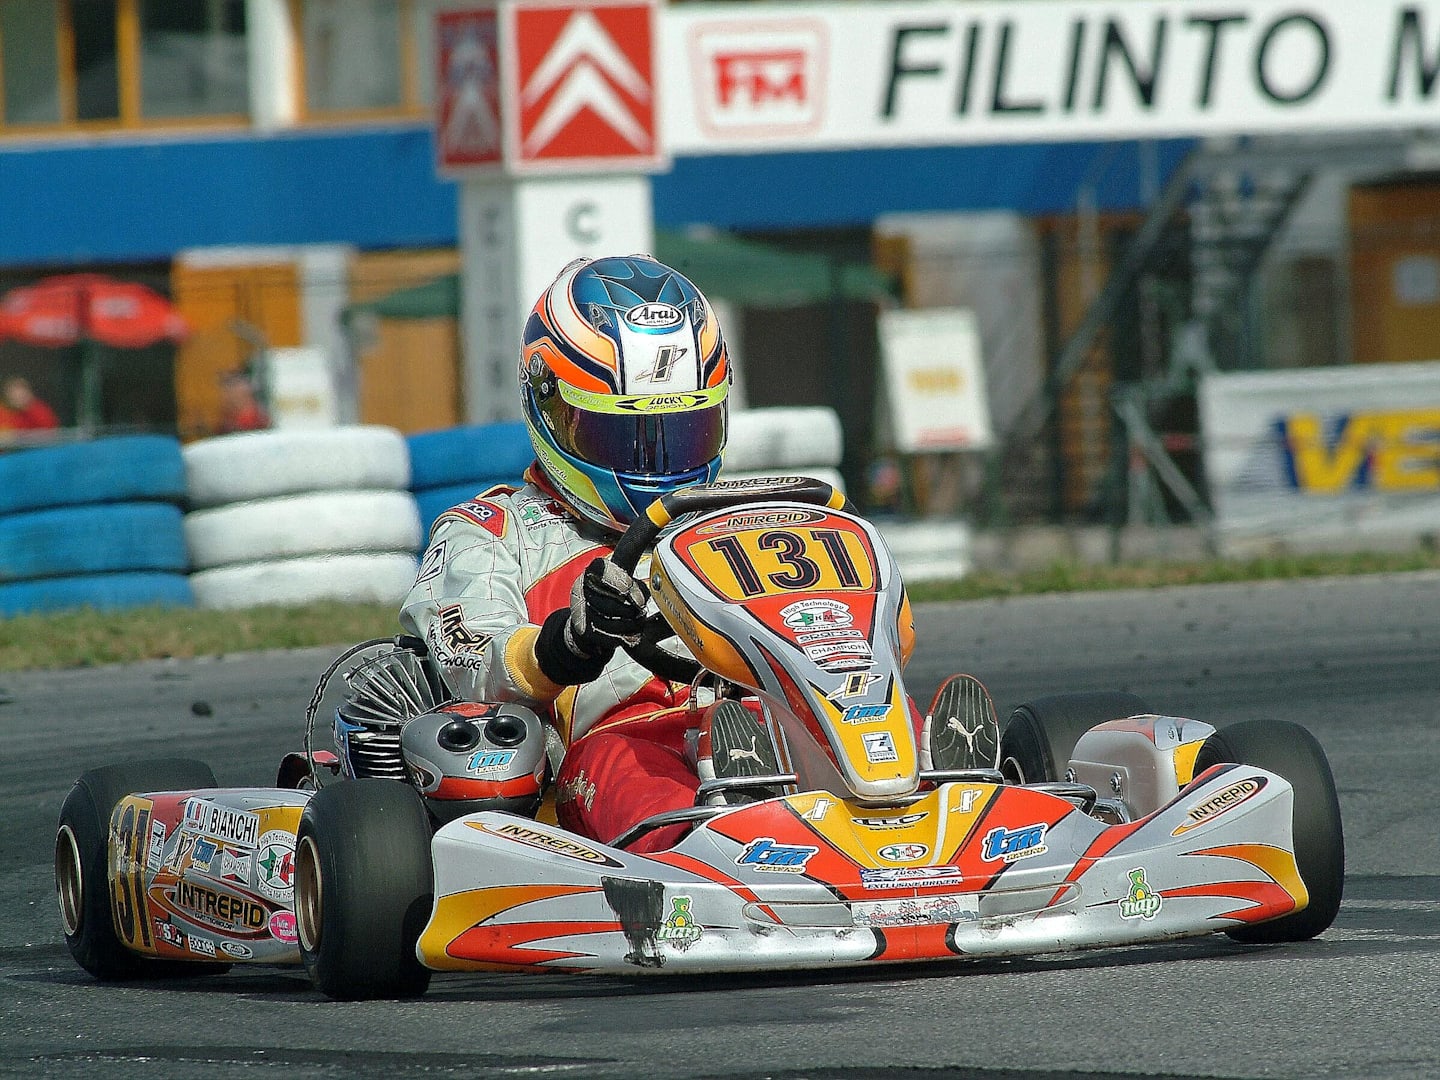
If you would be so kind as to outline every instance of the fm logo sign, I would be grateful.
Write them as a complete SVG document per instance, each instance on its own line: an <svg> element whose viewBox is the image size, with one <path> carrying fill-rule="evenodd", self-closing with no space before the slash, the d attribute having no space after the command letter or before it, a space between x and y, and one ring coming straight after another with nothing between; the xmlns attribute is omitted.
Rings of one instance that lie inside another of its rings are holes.
<svg viewBox="0 0 1440 1080"><path fill-rule="evenodd" d="M690 32L691 66L700 125L713 135L793 135L817 130L824 117L827 41L825 24L794 19L748 23L699 23Z"/></svg>
<svg viewBox="0 0 1440 1080"><path fill-rule="evenodd" d="M652 164L660 159L655 91L656 8L650 3L585 3L543 6L522 4L509 9L514 54L510 97L518 106L518 122L514 131L513 164L534 166L575 164L627 166Z"/></svg>

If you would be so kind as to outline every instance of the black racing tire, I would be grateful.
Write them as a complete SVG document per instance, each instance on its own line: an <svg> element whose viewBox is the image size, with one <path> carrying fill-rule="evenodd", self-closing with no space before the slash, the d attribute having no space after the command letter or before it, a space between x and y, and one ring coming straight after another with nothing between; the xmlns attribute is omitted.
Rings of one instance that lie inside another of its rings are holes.
<svg viewBox="0 0 1440 1080"><path fill-rule="evenodd" d="M109 820L119 800L131 793L215 788L217 784L213 771L204 762L180 757L131 761L87 771L79 777L61 808L55 844L55 879L65 941L74 959L81 967L102 982L213 974L228 970L228 964L159 960L131 951L117 936L112 917L112 899L108 875Z"/></svg>
<svg viewBox="0 0 1440 1080"><path fill-rule="evenodd" d="M1041 697L1016 706L1001 736L1000 769L1010 783L1052 783L1062 781L1075 745L1086 731L1102 722L1152 712L1144 701L1132 694L1120 692L1078 692Z"/></svg>
<svg viewBox="0 0 1440 1080"><path fill-rule="evenodd" d="M1317 935L1332 925L1341 904L1344 882L1344 838L1337 795L1328 759L1318 741L1305 727L1284 721L1252 720L1235 723L1211 735L1201 747L1195 763L1195 775L1217 764L1230 763L1257 766L1284 777L1294 789L1293 831L1297 866L1311 899L1306 909L1268 922L1240 926L1225 932L1235 940L1248 943L1302 942Z"/></svg>
<svg viewBox="0 0 1440 1080"><path fill-rule="evenodd" d="M308 803L297 831L295 905L302 959L314 986L330 998L340 1000L418 997L426 991L432 974L415 957L416 942L430 915L433 893L430 820L419 794L407 784L389 779L368 778L345 781L322 788Z"/></svg>

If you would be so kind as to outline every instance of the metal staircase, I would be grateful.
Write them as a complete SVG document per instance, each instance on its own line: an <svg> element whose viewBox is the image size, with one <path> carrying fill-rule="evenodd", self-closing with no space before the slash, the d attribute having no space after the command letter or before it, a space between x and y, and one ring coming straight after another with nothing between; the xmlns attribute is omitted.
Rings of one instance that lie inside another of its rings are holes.
<svg viewBox="0 0 1440 1080"><path fill-rule="evenodd" d="M1200 170L1194 185L1196 193L1186 208L1190 225L1191 316L1206 328L1211 355L1219 360L1217 366L1228 370L1257 366L1250 331L1254 323L1253 285L1264 256L1309 186L1312 172L1281 163L1253 173L1225 168Z"/></svg>
<svg viewBox="0 0 1440 1080"><path fill-rule="evenodd" d="M1273 136L1203 142L1176 168L1094 301L1055 357L1045 383L1022 408L992 460L989 475L991 517L1008 518L1006 493L1045 485L1035 473L1035 448L1054 416L1059 400L1097 344L1102 343L1125 303L1132 301L1144 279L1170 280L1183 275L1189 310L1169 349L1168 370L1156 381L1116 387L1114 406L1133 458L1142 454L1150 472L1192 519L1204 521L1209 514L1197 492L1184 479L1145 420L1147 400L1190 391L1196 373L1209 369L1234 370L1256 366L1254 284L1265 257L1318 170L1340 168L1361 176L1405 170L1415 137L1407 132L1359 136ZM1189 259L1179 268L1171 257L1180 232Z"/></svg>

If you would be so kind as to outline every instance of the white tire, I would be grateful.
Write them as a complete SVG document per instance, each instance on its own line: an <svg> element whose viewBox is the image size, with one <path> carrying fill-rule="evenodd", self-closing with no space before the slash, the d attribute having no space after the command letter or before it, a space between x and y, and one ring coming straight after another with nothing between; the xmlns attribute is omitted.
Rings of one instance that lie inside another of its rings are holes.
<svg viewBox="0 0 1440 1080"><path fill-rule="evenodd" d="M192 512L184 516L185 539L192 571L228 565L308 555L360 552L415 552L421 547L421 525L415 497L406 491L337 491L276 497Z"/></svg>
<svg viewBox="0 0 1440 1080"><path fill-rule="evenodd" d="M768 407L731 412L724 461L727 469L750 471L788 470L800 466L838 466L842 458L843 442L840 422L835 410L825 407Z"/></svg>
<svg viewBox="0 0 1440 1080"><path fill-rule="evenodd" d="M970 572L972 565L972 534L969 524L959 521L922 520L910 522L880 522L879 528L900 569L902 577L906 582L961 579Z"/></svg>
<svg viewBox="0 0 1440 1080"><path fill-rule="evenodd" d="M719 480L734 480L781 476L803 476L817 479L829 484L837 491L844 495L845 489L843 480L837 469L825 467L803 467L799 468L782 468L745 471L732 471L723 468L719 476Z"/></svg>
<svg viewBox="0 0 1440 1080"><path fill-rule="evenodd" d="M408 444L399 430L379 425L357 425L317 430L278 430L240 433L201 440L183 447L188 503L193 510L305 492L359 489L382 490L408 490L410 473Z"/></svg>
<svg viewBox="0 0 1440 1080"><path fill-rule="evenodd" d="M200 571L189 576L197 608L216 610L233 610L269 605L293 607L328 600L350 603L386 603L398 606L413 582L418 568L416 556L400 553L379 554L342 554L256 562Z"/></svg>

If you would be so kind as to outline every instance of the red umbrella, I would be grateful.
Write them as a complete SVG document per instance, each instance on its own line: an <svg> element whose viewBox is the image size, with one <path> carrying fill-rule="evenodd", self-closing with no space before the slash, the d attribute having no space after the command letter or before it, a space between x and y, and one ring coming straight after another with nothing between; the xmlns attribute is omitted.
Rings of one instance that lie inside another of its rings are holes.
<svg viewBox="0 0 1440 1080"><path fill-rule="evenodd" d="M120 348L141 348L167 339L178 341L185 337L189 329L167 299L142 284L115 280L95 273L54 276L10 291L0 302L0 339L8 337L30 344L51 347L69 346L89 339Z"/></svg>
<svg viewBox="0 0 1440 1080"><path fill-rule="evenodd" d="M188 327L165 297L141 284L120 281L98 274L57 275L10 291L0 301L0 341L8 337L27 344L48 347L81 346L81 382L76 416L82 427L99 424L103 361L99 345L125 349L143 348L167 340L180 341L188 334Z"/></svg>

